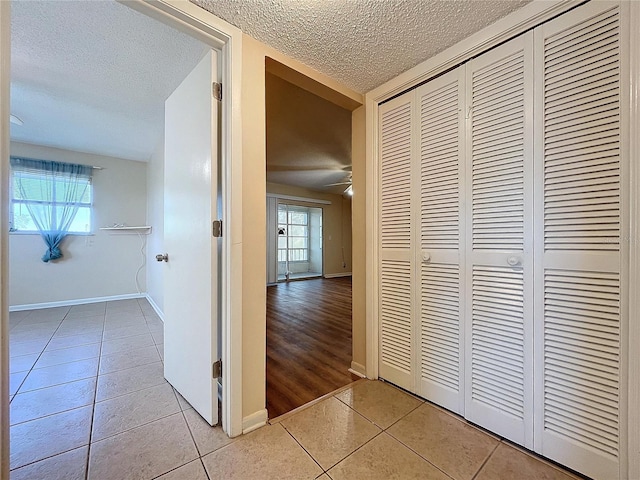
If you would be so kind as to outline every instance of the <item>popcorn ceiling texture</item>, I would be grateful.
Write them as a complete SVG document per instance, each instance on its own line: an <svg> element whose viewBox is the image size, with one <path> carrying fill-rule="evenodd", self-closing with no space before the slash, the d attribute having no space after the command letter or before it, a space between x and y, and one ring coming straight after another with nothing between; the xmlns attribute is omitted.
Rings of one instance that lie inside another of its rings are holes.
<svg viewBox="0 0 640 480"><path fill-rule="evenodd" d="M523 6L531 0L190 0L198 5L239 28L245 33L295 59L337 80L362 94L376 87Z"/></svg>

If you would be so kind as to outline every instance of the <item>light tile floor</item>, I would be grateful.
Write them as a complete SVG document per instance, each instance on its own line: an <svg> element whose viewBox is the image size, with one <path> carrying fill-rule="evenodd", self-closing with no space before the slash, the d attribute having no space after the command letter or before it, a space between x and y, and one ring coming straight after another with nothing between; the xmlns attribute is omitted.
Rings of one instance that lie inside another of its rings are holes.
<svg viewBox="0 0 640 480"><path fill-rule="evenodd" d="M145 300L129 300L10 314L11 362L11 480L82 480L161 479L165 480L264 479L340 479L529 480L566 480L578 478L470 425L451 414L385 383L361 380L309 407L287 414L253 433L231 440L218 428L212 428L165 382L162 372L163 344L162 323Z"/></svg>

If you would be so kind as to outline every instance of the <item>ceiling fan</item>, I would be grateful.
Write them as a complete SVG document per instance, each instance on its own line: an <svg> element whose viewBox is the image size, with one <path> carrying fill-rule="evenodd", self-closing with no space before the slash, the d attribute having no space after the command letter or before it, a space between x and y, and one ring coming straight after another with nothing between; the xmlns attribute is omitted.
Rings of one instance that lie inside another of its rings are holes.
<svg viewBox="0 0 640 480"><path fill-rule="evenodd" d="M353 195L352 180L352 172L348 172L348 176L346 180L346 181L335 183L324 185L328 187L332 186L336 186L347 185L346 189L344 190L343 195L351 196Z"/></svg>

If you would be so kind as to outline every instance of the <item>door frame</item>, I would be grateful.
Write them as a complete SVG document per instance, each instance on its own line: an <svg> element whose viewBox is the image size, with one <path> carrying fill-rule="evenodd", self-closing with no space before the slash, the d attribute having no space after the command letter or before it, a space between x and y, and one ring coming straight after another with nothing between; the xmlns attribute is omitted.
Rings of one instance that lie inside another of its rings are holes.
<svg viewBox="0 0 640 480"><path fill-rule="evenodd" d="M219 52L223 91L221 119L221 162L223 215L228 222L222 242L222 289L221 296L222 326L222 426L231 438L242 434L242 294L231 294L242 290L242 254L242 148L240 103L241 91L242 31L190 2L171 0L119 0L123 4L206 43ZM9 478L9 364L8 327L9 323L8 302L8 220L7 209L1 208L0 216L0 478ZM8 166L10 138L10 2L0 2L0 177L1 205L8 205Z"/></svg>
<svg viewBox="0 0 640 480"><path fill-rule="evenodd" d="M231 438L242 434L242 296L234 292L242 292L242 252L240 248L242 244L242 148L240 103L241 89L242 32L238 29L191 2L172 0L117 0L121 3L203 42L218 51L223 89L223 100L221 106L221 181L224 225L222 241L222 271L220 300L222 316L221 346L222 372L222 428Z"/></svg>
<svg viewBox="0 0 640 480"><path fill-rule="evenodd" d="M379 223L379 208L378 201L380 193L379 176L380 170L378 150L379 146L378 121L380 104L502 43L583 3L578 0L555 0L547 2L533 2L505 17L371 91L365 95L366 115L366 155L367 161L366 182L366 374L368 378L377 379L379 374L378 358L379 352L379 312L378 277L379 247L377 227ZM640 346L637 341L640 337L640 297L636 294L640 287L640 248L629 248L628 286L628 343L623 346L629 363L621 366L622 378L628 381L628 390L620 398L626 398L627 414L627 425L621 425L621 437L627 444L626 450L621 451L621 473L627 473L629 478L640 478ZM628 51L631 61L629 74L631 79L629 117L629 124L624 127L629 137L630 178L629 197L629 220L630 246L640 246L640 218L637 219L640 205L640 141L634 133L640 129L640 30L631 28ZM620 0L629 4L631 26L640 21L640 2Z"/></svg>

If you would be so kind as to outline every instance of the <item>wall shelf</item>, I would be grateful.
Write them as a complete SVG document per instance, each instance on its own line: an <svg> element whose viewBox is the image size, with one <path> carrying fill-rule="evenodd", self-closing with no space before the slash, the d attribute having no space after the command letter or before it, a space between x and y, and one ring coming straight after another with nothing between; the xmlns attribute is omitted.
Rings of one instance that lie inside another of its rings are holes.
<svg viewBox="0 0 640 480"><path fill-rule="evenodd" d="M139 233L150 234L152 230L152 226L122 226L120 227L100 227L99 230L114 232L123 232Z"/></svg>

